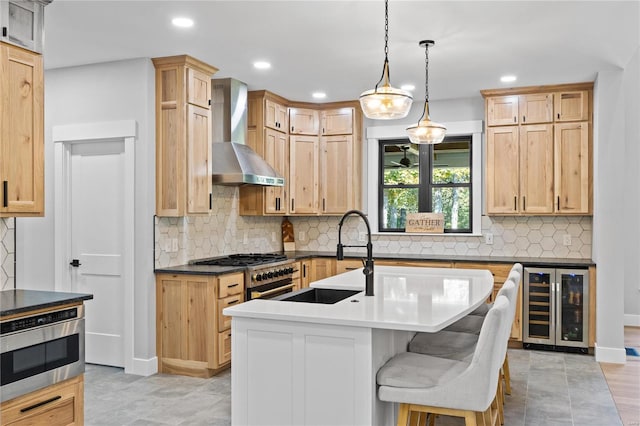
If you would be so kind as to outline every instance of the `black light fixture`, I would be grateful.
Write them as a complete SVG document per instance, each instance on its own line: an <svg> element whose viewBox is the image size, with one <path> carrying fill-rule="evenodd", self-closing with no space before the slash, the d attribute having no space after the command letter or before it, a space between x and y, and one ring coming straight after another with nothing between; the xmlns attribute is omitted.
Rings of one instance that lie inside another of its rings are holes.
<svg viewBox="0 0 640 426"><path fill-rule="evenodd" d="M360 96L360 103L364 114L367 118L374 119L397 119L406 117L411 107L413 100L412 95L406 91L392 87L390 83L388 53L388 0L385 0L385 58L383 68L382 76L373 89L363 92ZM382 86L379 86L382 81Z"/></svg>
<svg viewBox="0 0 640 426"><path fill-rule="evenodd" d="M412 164L410 159L408 158L407 157L407 151L409 148L409 146L404 146L400 148L404 151L404 155L402 159L400 159L399 164L405 167L411 167Z"/></svg>
<svg viewBox="0 0 640 426"><path fill-rule="evenodd" d="M408 135L411 142L417 144L436 144L442 142L446 133L446 128L444 125L431 121L429 114L429 102L428 79L428 74L429 58L428 54L429 46L432 46L436 43L432 40L423 40L418 45L425 48L425 104L423 113L416 125L407 128Z"/></svg>

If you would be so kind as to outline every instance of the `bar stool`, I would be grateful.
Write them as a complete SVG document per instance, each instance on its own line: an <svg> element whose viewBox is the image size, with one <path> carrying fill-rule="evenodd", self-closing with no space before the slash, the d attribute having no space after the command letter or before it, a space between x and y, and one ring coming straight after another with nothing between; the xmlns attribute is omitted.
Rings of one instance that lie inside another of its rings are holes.
<svg viewBox="0 0 640 426"><path fill-rule="evenodd" d="M378 393L379 400L400 403L397 426L405 426L410 412L422 412L434 414L442 414L463 417L467 426L486 425L499 425L496 397L499 379L498 375L505 354L510 328L508 299L501 295L495 302L487 314L478 338L471 361L462 361L408 352L400 353L389 360L377 373Z"/></svg>

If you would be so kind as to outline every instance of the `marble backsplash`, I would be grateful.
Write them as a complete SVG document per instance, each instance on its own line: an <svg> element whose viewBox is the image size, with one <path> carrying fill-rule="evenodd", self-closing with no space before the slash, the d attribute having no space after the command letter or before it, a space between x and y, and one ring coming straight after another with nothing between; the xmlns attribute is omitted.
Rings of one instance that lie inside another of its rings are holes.
<svg viewBox="0 0 640 426"><path fill-rule="evenodd" d="M0 218L0 290L14 289L15 265L14 266L15 255L15 218Z"/></svg>
<svg viewBox="0 0 640 426"><path fill-rule="evenodd" d="M373 235L374 253L401 254L537 257L560 258L591 258L592 238L592 217L494 217L482 216L482 236L433 236ZM234 253L282 251L280 217L247 217L238 215L238 187L214 186L214 207L211 215L179 218L155 217L155 267L165 267L183 264L192 259L218 256ZM339 217L290 217L294 228L297 250L322 251L335 251ZM352 218L347 221L343 228L343 241L358 244L358 236L367 230L362 221ZM484 236L487 232L493 234L493 244L486 244ZM571 245L564 245L565 235L571 235Z"/></svg>

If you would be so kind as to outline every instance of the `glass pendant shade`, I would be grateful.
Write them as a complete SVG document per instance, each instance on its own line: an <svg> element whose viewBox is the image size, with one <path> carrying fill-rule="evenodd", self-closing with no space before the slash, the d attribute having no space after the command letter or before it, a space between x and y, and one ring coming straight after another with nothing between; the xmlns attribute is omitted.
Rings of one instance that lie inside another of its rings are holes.
<svg viewBox="0 0 640 426"><path fill-rule="evenodd" d="M408 127L406 130L410 141L415 144L436 144L443 141L446 133L446 128L444 125L431 121L429 114L429 102L428 79L428 66L429 62L428 53L428 48L436 43L431 40L424 40L419 42L419 45L425 47L425 104L422 116L421 116L416 125Z"/></svg>
<svg viewBox="0 0 640 426"><path fill-rule="evenodd" d="M425 110L422 118L416 125L408 127L406 130L411 143L418 144L436 144L442 142L446 134L446 128L444 125L431 121L428 112L428 102L425 102Z"/></svg>
<svg viewBox="0 0 640 426"><path fill-rule="evenodd" d="M364 114L367 118L374 119L397 119L406 117L410 110L413 100L411 93L392 87L388 82L388 76L383 86L363 92L360 96L360 103Z"/></svg>
<svg viewBox="0 0 640 426"><path fill-rule="evenodd" d="M389 73L388 50L388 0L385 0L385 57L382 76L376 85L374 89L368 90L361 94L359 99L363 113L367 118L383 120L403 118L407 116L412 105L413 99L410 93L403 90L392 87L390 83Z"/></svg>

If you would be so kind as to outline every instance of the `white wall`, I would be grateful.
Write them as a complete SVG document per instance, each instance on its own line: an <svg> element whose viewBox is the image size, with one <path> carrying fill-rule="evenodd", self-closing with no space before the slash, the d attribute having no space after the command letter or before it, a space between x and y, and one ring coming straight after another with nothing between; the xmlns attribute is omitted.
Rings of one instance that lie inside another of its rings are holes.
<svg viewBox="0 0 640 426"><path fill-rule="evenodd" d="M633 235L637 238L625 238L624 276L625 280L624 301L625 325L631 325L640 326L640 206L640 169L638 165L640 161L640 101L638 97L640 93L640 48L638 48L629 63L625 68L623 83L623 90L626 96L625 103L625 117L626 127L624 139L625 143L625 157L627 161L625 172L625 183L631 183L623 192L627 202L624 209L624 222L627 235Z"/></svg>
<svg viewBox="0 0 640 426"><path fill-rule="evenodd" d="M18 229L16 247L17 268L17 288L54 290L54 171L55 167L52 137L52 127L59 125L124 120L135 120L138 125L138 134L135 151L135 244L134 357L145 361L155 357L155 284L153 272L153 237L155 194L155 149L154 70L150 59L131 60L61 69L47 70L45 74L45 218L17 219Z"/></svg>

